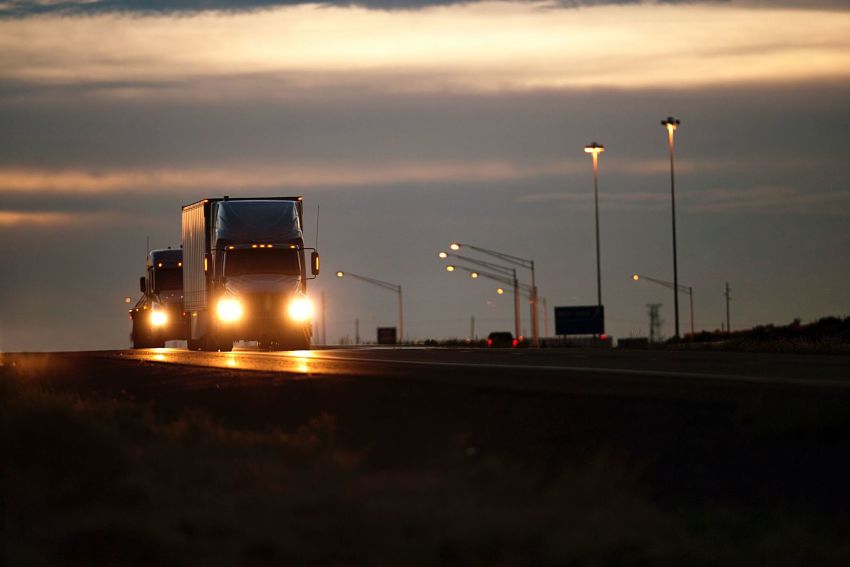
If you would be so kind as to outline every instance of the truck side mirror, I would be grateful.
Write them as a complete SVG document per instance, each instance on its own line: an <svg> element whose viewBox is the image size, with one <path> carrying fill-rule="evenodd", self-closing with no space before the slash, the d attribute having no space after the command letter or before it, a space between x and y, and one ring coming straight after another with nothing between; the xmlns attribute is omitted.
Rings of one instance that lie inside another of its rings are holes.
<svg viewBox="0 0 850 567"><path fill-rule="evenodd" d="M319 254L316 250L311 253L311 272L313 276L318 276L320 271L320 261Z"/></svg>
<svg viewBox="0 0 850 567"><path fill-rule="evenodd" d="M140 277L140 290L142 293L146 293L147 289L146 288L146 278L147 277L144 276Z"/></svg>

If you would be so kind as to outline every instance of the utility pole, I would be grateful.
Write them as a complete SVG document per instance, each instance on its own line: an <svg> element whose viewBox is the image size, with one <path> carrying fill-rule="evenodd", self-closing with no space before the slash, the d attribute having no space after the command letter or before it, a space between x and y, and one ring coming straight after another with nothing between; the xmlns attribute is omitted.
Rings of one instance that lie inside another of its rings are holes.
<svg viewBox="0 0 850 567"><path fill-rule="evenodd" d="M653 304L647 304L650 323L649 324L649 342L654 343L660 341L660 329L662 321L659 316L659 311L662 304L655 303Z"/></svg>
<svg viewBox="0 0 850 567"><path fill-rule="evenodd" d="M727 333L731 333L730 314L731 289L728 282L725 282L725 288L726 310L726 327Z"/></svg>
<svg viewBox="0 0 850 567"><path fill-rule="evenodd" d="M475 340L475 318L473 314L470 319L470 340L473 341Z"/></svg>
<svg viewBox="0 0 850 567"><path fill-rule="evenodd" d="M359 318L355 318L355 344L358 345L360 344L360 333Z"/></svg>

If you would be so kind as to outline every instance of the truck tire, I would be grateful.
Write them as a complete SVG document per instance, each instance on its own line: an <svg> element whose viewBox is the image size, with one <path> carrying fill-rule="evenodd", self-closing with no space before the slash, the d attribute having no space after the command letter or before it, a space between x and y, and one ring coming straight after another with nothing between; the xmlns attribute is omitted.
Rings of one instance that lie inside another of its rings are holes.
<svg viewBox="0 0 850 567"><path fill-rule="evenodd" d="M196 340L189 338L187 341L187 349L193 351L198 351L203 350L204 342L203 338Z"/></svg>

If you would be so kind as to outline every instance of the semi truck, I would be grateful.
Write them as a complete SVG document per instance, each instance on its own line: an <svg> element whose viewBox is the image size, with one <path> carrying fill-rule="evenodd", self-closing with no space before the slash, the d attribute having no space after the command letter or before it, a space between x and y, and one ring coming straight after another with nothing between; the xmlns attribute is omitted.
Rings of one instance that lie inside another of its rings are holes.
<svg viewBox="0 0 850 567"><path fill-rule="evenodd" d="M186 344L190 350L231 351L235 341L255 341L264 350L304 350L310 347L312 335L312 305L307 296L307 281L319 275L319 255L315 248L305 247L303 235L303 197L224 198L208 198L182 207L183 285L183 310L191 321Z"/></svg>
<svg viewBox="0 0 850 567"><path fill-rule="evenodd" d="M188 338L189 319L182 309L183 295L183 263L182 250L168 249L149 251L146 259L146 275L140 278L141 297L129 312L132 323L131 340L134 349L163 347L166 340L183 340Z"/></svg>

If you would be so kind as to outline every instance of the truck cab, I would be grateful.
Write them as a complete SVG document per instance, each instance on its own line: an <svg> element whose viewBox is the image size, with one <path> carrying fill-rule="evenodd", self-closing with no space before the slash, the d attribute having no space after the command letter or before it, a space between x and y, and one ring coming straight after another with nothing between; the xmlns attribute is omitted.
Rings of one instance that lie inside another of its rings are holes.
<svg viewBox="0 0 850 567"><path fill-rule="evenodd" d="M181 250L165 249L149 251L146 261L146 275L140 278L141 297L129 312L132 323L131 340L135 349L163 347L166 340L183 340L188 338L188 318L182 309L183 293L183 256Z"/></svg>

